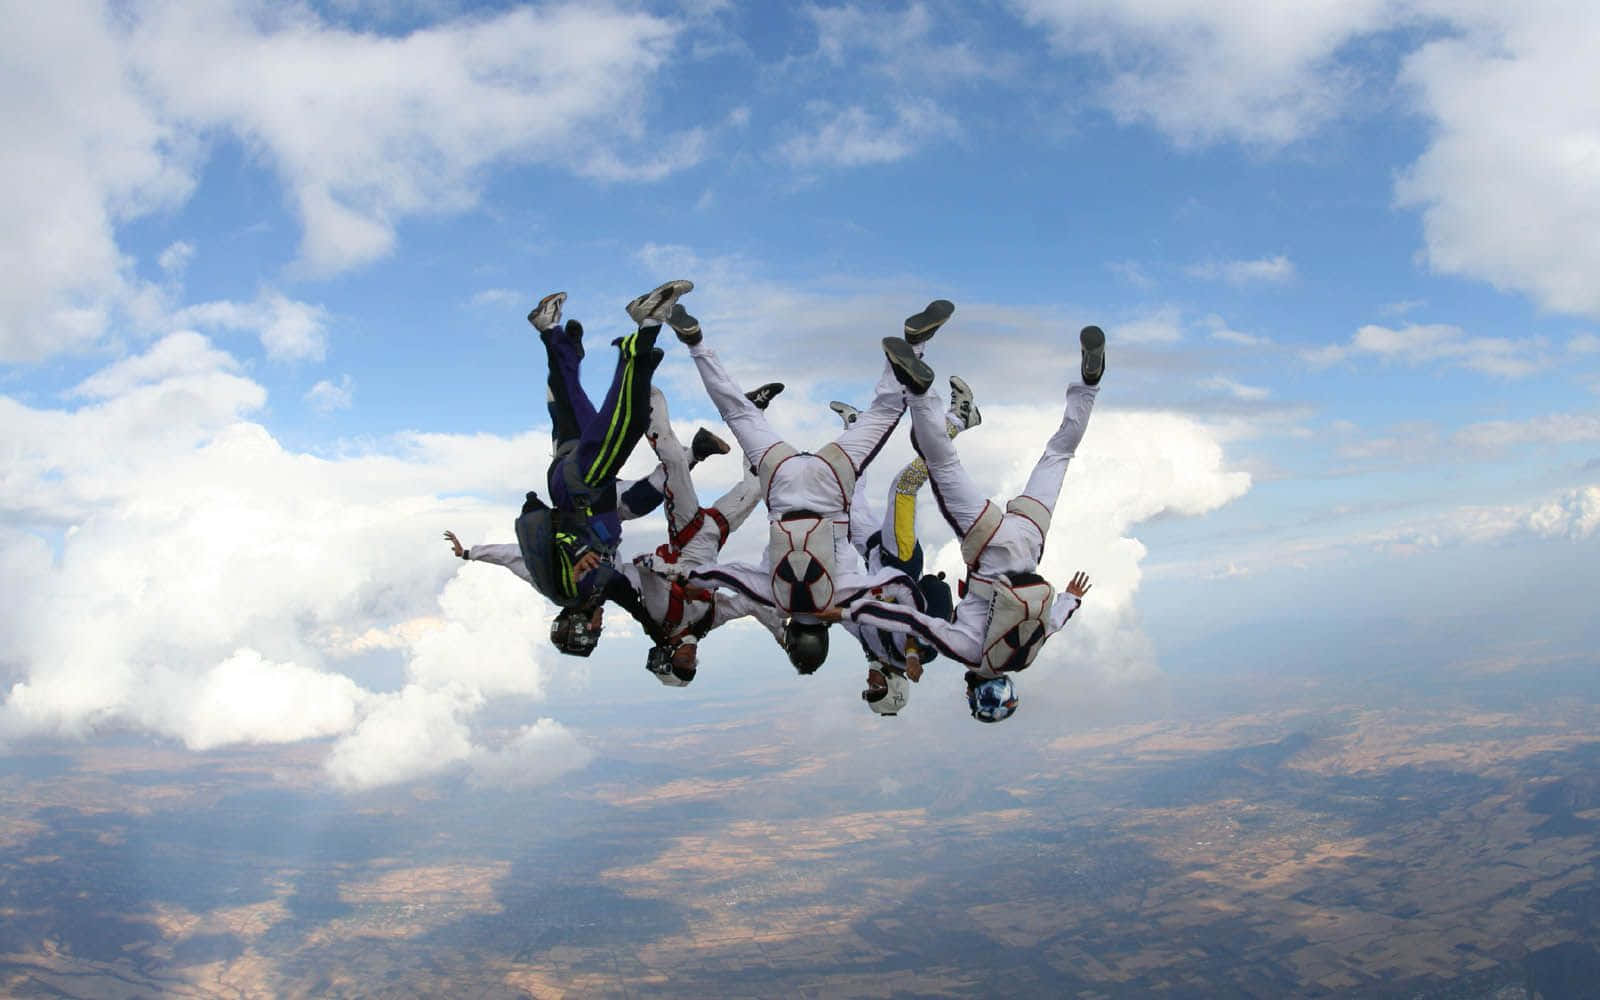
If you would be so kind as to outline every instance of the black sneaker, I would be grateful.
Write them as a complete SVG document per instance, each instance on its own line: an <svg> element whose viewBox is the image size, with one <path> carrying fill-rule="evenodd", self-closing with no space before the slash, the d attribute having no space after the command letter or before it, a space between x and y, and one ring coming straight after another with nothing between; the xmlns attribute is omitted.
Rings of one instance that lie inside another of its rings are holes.
<svg viewBox="0 0 1600 1000"><path fill-rule="evenodd" d="M731 446L723 439L708 429L701 428L696 431L691 443L691 454L694 461L702 461L714 455L728 454L731 450Z"/></svg>
<svg viewBox="0 0 1600 1000"><path fill-rule="evenodd" d="M561 312L568 293L559 291L543 297L527 316L528 322L541 333L561 326Z"/></svg>
<svg viewBox="0 0 1600 1000"><path fill-rule="evenodd" d="M850 404L839 401L831 401L829 406L842 420L845 429L849 429L859 418L859 410Z"/></svg>
<svg viewBox="0 0 1600 1000"><path fill-rule="evenodd" d="M582 325L577 319L568 319L565 323L563 329L565 334L576 350L577 356L582 359L585 353L582 339L584 330Z"/></svg>
<svg viewBox="0 0 1600 1000"><path fill-rule="evenodd" d="M626 305L625 310L638 326L658 325L665 321L678 297L691 291L694 287L691 281L680 279L664 283L651 291L637 297Z"/></svg>
<svg viewBox="0 0 1600 1000"><path fill-rule="evenodd" d="M1084 383L1090 386L1097 385L1103 376L1105 365L1105 335L1099 326L1090 325L1083 328L1080 334L1082 349L1081 375Z"/></svg>
<svg viewBox="0 0 1600 1000"><path fill-rule="evenodd" d="M934 380L934 370L916 355L910 343L902 337L887 337L882 339L882 345L887 358L897 380L915 395L922 395L930 388Z"/></svg>
<svg viewBox="0 0 1600 1000"><path fill-rule="evenodd" d="M680 341L691 347L701 342L702 337L698 320L687 312L681 304L674 303L666 319L667 324L671 326Z"/></svg>
<svg viewBox="0 0 1600 1000"><path fill-rule="evenodd" d="M750 400L758 409L765 410L773 398L782 392L785 387L783 383L771 382L745 393L746 398Z"/></svg>
<svg viewBox="0 0 1600 1000"><path fill-rule="evenodd" d="M910 343L919 344L929 339L953 314L954 306L949 300L940 299L930 302L924 310L914 315L907 317L904 323L904 339Z"/></svg>

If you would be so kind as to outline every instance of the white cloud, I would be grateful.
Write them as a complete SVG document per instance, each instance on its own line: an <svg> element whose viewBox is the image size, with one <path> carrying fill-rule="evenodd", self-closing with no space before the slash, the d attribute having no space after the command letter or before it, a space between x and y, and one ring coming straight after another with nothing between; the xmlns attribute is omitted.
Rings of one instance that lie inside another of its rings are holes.
<svg viewBox="0 0 1600 1000"><path fill-rule="evenodd" d="M182 241L171 243L158 257L158 267L170 277L180 276L194 256L195 250L192 244Z"/></svg>
<svg viewBox="0 0 1600 1000"><path fill-rule="evenodd" d="M438 535L450 526L470 542L510 540L514 500L526 485L508 477L549 459L546 432L514 437L411 435L391 441L387 455L364 452L331 459L289 452L249 417L266 403L262 387L238 374L238 362L193 332L183 331L82 381L72 396L90 401L76 409L40 410L0 396L0 447L10 456L0 494L0 564L25 581L0 608L0 644L11 683L0 708L0 738L86 734L101 726L133 727L195 747L341 736L329 772L349 786L406 778L466 757L473 747L473 710L491 696L541 697L553 669L546 659L548 610L528 586L498 567L455 563ZM388 634L412 689L396 696L366 689L336 667L357 651L381 646L350 639ZM421 746L420 756L393 755L395 742ZM44 548L38 533L59 538L59 556ZM493 503L459 497L463 492L507 498Z"/></svg>
<svg viewBox="0 0 1600 1000"><path fill-rule="evenodd" d="M1588 332L1575 335L1569 339L1567 346L1568 353L1574 355L1586 355L1600 353L1600 337Z"/></svg>
<svg viewBox="0 0 1600 1000"><path fill-rule="evenodd" d="M352 728L362 704L371 696L344 675L313 670L293 664L267 662L254 650L242 649L197 678L171 675L171 683L157 683L146 689L148 700L141 711L150 718L167 717L164 728L180 735L188 747L199 750L232 743L280 743L339 734Z"/></svg>
<svg viewBox="0 0 1600 1000"><path fill-rule="evenodd" d="M1600 289L1592 278L1600 269L1600 186L1595 167L1600 154L1600 63L1593 58L1594 39L1600 35L1600 8L1580 0L1554 0L1546 3L1515 5L1428 4L1454 23L1455 31L1427 43L1406 58L1401 79L1415 96L1418 109L1433 122L1429 147L1396 184L1399 203L1422 209L1427 262L1439 273L1467 276L1527 294L1545 308L1600 317Z"/></svg>
<svg viewBox="0 0 1600 1000"><path fill-rule="evenodd" d="M327 343L326 325L327 312L323 307L289 299L276 291L266 290L252 303L221 301L187 306L174 314L173 321L209 329L252 331L256 333L270 358L281 361L302 360L320 360L325 356Z"/></svg>
<svg viewBox="0 0 1600 1000"><path fill-rule="evenodd" d="M1050 42L1063 52L1096 55L1110 67L1109 80L1096 96L1123 121L1150 123L1182 146L1231 140L1272 147L1300 140L1346 108L1362 83L1359 72L1337 58L1345 48L1395 24L1402 7L1387 0L1314 0L1292 4L1255 0L1224 5L1192 0L1014 0L1026 21L1043 29Z"/></svg>
<svg viewBox="0 0 1600 1000"><path fill-rule="evenodd" d="M1600 441L1600 417L1581 414L1555 414L1523 421L1493 421L1474 424L1463 428L1454 435L1453 440L1457 445L1474 450L1494 451L1527 444L1568 444Z"/></svg>
<svg viewBox="0 0 1600 1000"><path fill-rule="evenodd" d="M394 694L378 696L377 704L351 733L336 743L325 765L336 784L354 790L397 783L439 774L465 761L472 753L471 732L464 717L477 705L463 690L433 689L413 684Z"/></svg>
<svg viewBox="0 0 1600 1000"><path fill-rule="evenodd" d="M1202 380L1200 384L1209 389L1224 393L1240 400L1251 401L1259 401L1270 397L1271 393L1267 388L1246 385L1222 376L1216 376Z"/></svg>
<svg viewBox="0 0 1600 1000"><path fill-rule="evenodd" d="M1210 315L1204 321L1211 329L1210 338L1224 342L1247 347L1269 346L1273 343L1269 338L1232 329L1220 316Z"/></svg>
<svg viewBox="0 0 1600 1000"><path fill-rule="evenodd" d="M822 102L812 103L807 112L813 123L808 130L785 141L778 148L779 155L792 164L801 167L855 167L895 162L916 154L955 130L954 120L930 100L896 101L883 116L860 106L838 108Z"/></svg>
<svg viewBox="0 0 1600 1000"><path fill-rule="evenodd" d="M951 26L955 11L933 11L924 3L913 3L900 10L885 9L874 5L806 6L803 13L810 17L818 37L818 55L836 72L839 67L866 68L869 72L890 78L902 87L933 90L1004 74L1005 60L994 53L980 51Z"/></svg>
<svg viewBox="0 0 1600 1000"><path fill-rule="evenodd" d="M350 408L353 402L353 383L350 375L344 374L337 383L325 379L317 381L305 395L306 402L316 411L325 414Z"/></svg>
<svg viewBox="0 0 1600 1000"><path fill-rule="evenodd" d="M1190 275L1207 279L1222 280L1233 285L1242 285L1258 283L1285 283L1295 276L1295 265L1285 256L1279 255L1274 257L1248 260L1212 260L1191 266L1186 270Z"/></svg>
<svg viewBox="0 0 1600 1000"><path fill-rule="evenodd" d="M126 64L122 41L108 23L102 4L66 2L42 7L12 4L0 41L0 91L6 95L8 137L5 156L0 158L0 257L0 361L26 361L87 347L100 337L111 314L138 291L128 260L117 244L114 230L121 221L182 202L192 188L193 147L183 132L164 120L139 94Z"/></svg>
<svg viewBox="0 0 1600 1000"><path fill-rule="evenodd" d="M1145 344L1172 344L1182 339L1181 322L1181 312L1175 307L1167 306L1147 314L1130 318L1108 329L1107 336L1118 342Z"/></svg>
<svg viewBox="0 0 1600 1000"><path fill-rule="evenodd" d="M150 288L138 280L116 232L121 224L184 203L199 183L209 136L230 135L274 172L303 228L299 271L331 275L389 253L400 221L416 215L458 212L475 205L486 168L504 162L537 163L611 180L652 180L703 158L706 137L698 130L661 129L650 116L653 79L670 57L678 26L642 12L577 3L515 8L494 16L468 15L395 37L330 25L304 4L265 6L244 0L206 4L161 3L124 6L69 0L48 9L18 8L0 44L0 84L10 99L12 137L0 174L7 196L0 216L0 361L33 360L93 346L115 318L148 320ZM260 330L269 351L279 358L318 358L322 351L321 317L288 311ZM174 278L192 251L181 241L160 254L157 265Z"/></svg>
<svg viewBox="0 0 1600 1000"><path fill-rule="evenodd" d="M283 178L304 227L302 263L313 274L331 274L387 253L394 243L396 222L407 216L460 210L476 203L481 168L506 159L584 168L617 138L636 140L644 134L650 81L670 53L676 29L666 20L604 6L558 4L451 21L397 37L360 33L326 25L304 8L281 8L269 18L242 5L170 5L147 10L130 35L136 65L173 115L202 127L230 129L262 154ZM668 130L650 136L652 147L681 141ZM656 161L654 148L639 162Z"/></svg>
<svg viewBox="0 0 1600 1000"><path fill-rule="evenodd" d="M593 751L583 745L571 731L552 719L540 718L534 724L523 727L500 748L477 748L470 757L471 779L475 784L496 788L530 787L549 783L562 775L585 767L594 757Z"/></svg>
<svg viewBox="0 0 1600 1000"><path fill-rule="evenodd" d="M1303 356L1314 365L1333 364L1358 355L1378 357L1387 363L1418 365L1443 362L1487 374L1508 378L1527 377L1549 366L1545 342L1540 339L1513 340L1504 338L1469 337L1458 327L1445 324L1411 324L1400 328L1367 325L1360 328L1348 345L1332 345L1304 352Z"/></svg>

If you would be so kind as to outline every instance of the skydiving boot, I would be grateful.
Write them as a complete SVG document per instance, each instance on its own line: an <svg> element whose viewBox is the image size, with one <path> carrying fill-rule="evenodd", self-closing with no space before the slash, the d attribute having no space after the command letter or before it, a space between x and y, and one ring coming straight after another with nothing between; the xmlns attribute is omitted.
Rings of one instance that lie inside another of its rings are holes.
<svg viewBox="0 0 1600 1000"><path fill-rule="evenodd" d="M701 428L696 431L691 443L691 450L692 464L702 461L714 455L728 454L731 450L731 446L723 439L706 428Z"/></svg>
<svg viewBox="0 0 1600 1000"><path fill-rule="evenodd" d="M884 351L896 379L909 391L916 395L923 395L931 386L934 379L934 370L918 357L911 343L900 337L886 337L881 341Z"/></svg>
<svg viewBox="0 0 1600 1000"><path fill-rule="evenodd" d="M860 411L850 404L839 401L831 401L830 407L841 419L845 429L849 429L858 419Z"/></svg>
<svg viewBox="0 0 1600 1000"><path fill-rule="evenodd" d="M693 346L701 342L702 338L699 322L678 303L674 303L666 319L667 324L671 326L680 341L689 346Z"/></svg>
<svg viewBox="0 0 1600 1000"><path fill-rule="evenodd" d="M951 394L950 406L946 416L947 432L952 439L962 431L971 429L981 424L982 419L980 411L973 402L973 394L969 385L961 377L950 376Z"/></svg>
<svg viewBox="0 0 1600 1000"><path fill-rule="evenodd" d="M773 399L784 390L785 384L777 382L771 382L745 393L746 398L750 400L758 409L765 410Z"/></svg>
<svg viewBox="0 0 1600 1000"><path fill-rule="evenodd" d="M938 299L931 301L924 310L905 319L904 326L904 337L910 344L921 344L930 338L953 314L954 304L948 300Z"/></svg>
<svg viewBox="0 0 1600 1000"><path fill-rule="evenodd" d="M563 290L544 296L528 315L527 320L534 328L542 333L557 328L561 323L561 311L568 294Z"/></svg>
<svg viewBox="0 0 1600 1000"><path fill-rule="evenodd" d="M638 326L659 325L666 320L678 298L694 288L692 281L677 279L663 284L629 302L625 308L627 313Z"/></svg>
<svg viewBox="0 0 1600 1000"><path fill-rule="evenodd" d="M1099 326L1091 325L1083 328L1080 334L1080 341L1082 348L1081 376L1084 383L1090 386L1096 386L1103 376L1105 365L1105 335Z"/></svg>

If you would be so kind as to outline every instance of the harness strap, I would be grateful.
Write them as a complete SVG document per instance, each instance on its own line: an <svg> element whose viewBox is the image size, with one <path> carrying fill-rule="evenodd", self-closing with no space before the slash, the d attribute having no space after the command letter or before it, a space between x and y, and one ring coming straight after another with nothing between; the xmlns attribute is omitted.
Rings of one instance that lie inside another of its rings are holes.
<svg viewBox="0 0 1600 1000"><path fill-rule="evenodd" d="M999 529L1004 518L1004 512L991 502L986 501L985 506L961 540L961 553L970 573L975 569L982 552L987 546Z"/></svg>

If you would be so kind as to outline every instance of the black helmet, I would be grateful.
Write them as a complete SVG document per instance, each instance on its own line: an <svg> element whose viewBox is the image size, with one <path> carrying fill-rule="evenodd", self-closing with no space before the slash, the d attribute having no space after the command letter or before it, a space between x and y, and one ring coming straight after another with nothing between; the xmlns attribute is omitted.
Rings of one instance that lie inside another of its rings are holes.
<svg viewBox="0 0 1600 1000"><path fill-rule="evenodd" d="M595 649L604 625L592 625L595 609L579 607L563 609L552 619L550 633L551 642L564 654L587 658Z"/></svg>
<svg viewBox="0 0 1600 1000"><path fill-rule="evenodd" d="M791 619L785 625L785 647L791 664L802 674L812 674L826 661L828 650L828 625L824 623L800 623Z"/></svg>

